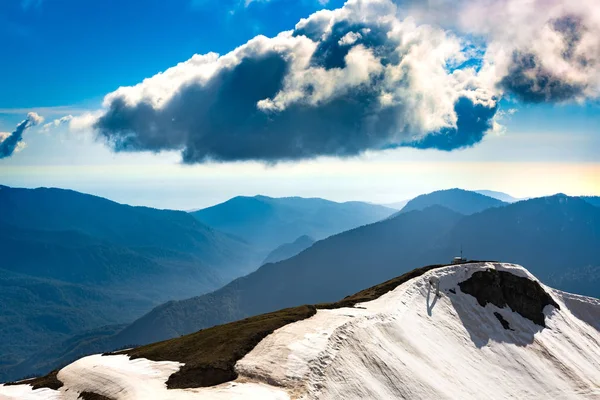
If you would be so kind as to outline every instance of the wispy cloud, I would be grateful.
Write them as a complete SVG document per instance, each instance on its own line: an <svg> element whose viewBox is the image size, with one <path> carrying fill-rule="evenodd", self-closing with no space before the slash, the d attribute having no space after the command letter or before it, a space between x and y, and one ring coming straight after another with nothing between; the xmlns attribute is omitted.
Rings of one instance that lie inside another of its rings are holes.
<svg viewBox="0 0 600 400"><path fill-rule="evenodd" d="M60 118L55 119L52 121L42 126L42 132L48 132L52 129L69 123L75 118L71 115L67 115Z"/></svg>
<svg viewBox="0 0 600 400"><path fill-rule="evenodd" d="M45 120L41 116L34 112L30 112L27 116L27 118L17 125L16 130L7 135L3 133L0 138L2 140L0 143L0 159L9 157L16 151L21 149L26 145L22 141L23 134L25 130L33 126L41 124Z"/></svg>
<svg viewBox="0 0 600 400"><path fill-rule="evenodd" d="M48 123L42 126L41 130L44 134L52 130L65 125L68 125L70 131L75 132L88 132L92 130L94 125L102 114L102 110L98 110L94 111L88 111L73 115L69 114L55 119Z"/></svg>
<svg viewBox="0 0 600 400"><path fill-rule="evenodd" d="M244 0L244 4L246 8L247 7L252 3L257 3L261 2L264 3L272 1L273 0Z"/></svg>

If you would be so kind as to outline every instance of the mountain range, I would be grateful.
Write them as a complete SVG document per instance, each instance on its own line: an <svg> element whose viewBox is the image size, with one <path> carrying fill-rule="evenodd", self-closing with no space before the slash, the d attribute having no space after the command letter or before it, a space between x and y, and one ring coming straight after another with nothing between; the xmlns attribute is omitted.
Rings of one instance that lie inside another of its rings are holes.
<svg viewBox="0 0 600 400"><path fill-rule="evenodd" d="M432 398L491 399L519 398L524 399L557 398L565 399L596 398L598 393L600 300L571 294L546 286L525 268L510 263L475 262L456 265L431 265L416 269L331 303L297 306L205 329L169 340L109 353L93 355L79 359L42 377L0 385L0 397L12 400L49 398L56 399L221 399L243 398L280 400L293 398L336 399L428 399Z"/></svg>
<svg viewBox="0 0 600 400"><path fill-rule="evenodd" d="M418 265L439 263L452 258L463 248L466 256L472 259L506 260L511 262L527 264L543 282L584 295L599 296L600 268L600 209L579 198L556 194L550 197L527 200L499 207L495 207L470 215L463 215L440 205L401 213L391 218L337 234L315 243L291 258L264 265L255 272L235 280L216 291L185 300L167 302L122 329L115 329L115 333L96 338L86 337L84 343L73 341L56 346L48 352L37 354L21 367L25 370L43 371L56 364L40 364L40 360L67 360L96 351L101 351L149 343L183 335L205 328L285 307L334 301L369 285L389 279ZM37 364L40 369L30 368Z"/></svg>
<svg viewBox="0 0 600 400"><path fill-rule="evenodd" d="M459 213L466 215L474 214L493 207L499 207L509 204L495 198L475 192L455 188L455 189L442 190L418 196L409 201L398 213L403 213L415 210L421 210L434 205L440 205Z"/></svg>
<svg viewBox="0 0 600 400"><path fill-rule="evenodd" d="M488 190L476 190L474 191L470 191L470 193L476 193L488 197L499 200L505 203L512 203L523 199L519 199L514 197L509 194L503 192ZM407 204L407 203L413 199L408 199L391 203L381 204L387 207L393 208L397 210L402 210ZM446 198L451 201L453 192L455 196L461 196L460 192L464 192L464 190L459 190L451 189L449 190L441 190L430 193L438 195L440 191L441 192L449 192L451 195ZM439 200L444 200L444 196L440 196ZM493 203L487 203L490 204L495 204Z"/></svg>
<svg viewBox="0 0 600 400"><path fill-rule="evenodd" d="M262 264L273 263L287 259L292 257L303 251L308 248L314 244L315 240L305 234L291 243L287 243L280 246L271 252L265 259Z"/></svg>
<svg viewBox="0 0 600 400"><path fill-rule="evenodd" d="M560 195L509 204L461 190L448 190L417 197L411 207L424 209L400 212L389 218L390 209L375 207L372 211L358 214L353 223L358 227L316 241L304 234L272 250L259 269L212 292L226 281L254 270L272 236L271 229L253 229L257 237L265 231L266 239L254 240L263 243L258 250L245 240L207 226L186 213L126 206L76 192L42 189L31 191L1 187L2 208L16 211L0 217L3 252L13 267L3 266L0 318L7 322L0 329L4 344L0 376L13 378L46 371L83 355L170 338L210 326L289 306L330 301L423 264L438 263L457 255L462 247L470 259L499 259L526 264L545 282L576 293L598 296L597 284L600 280L598 209L590 200ZM306 225L298 221L296 227L314 227L314 217L321 209L338 205L343 210L333 214L345 216L349 205L364 210L366 203L340 203L293 198L281 200L290 216L302 213L289 211L292 203L305 210L315 205ZM383 210L383 221L360 226L366 214L377 214ZM70 207L53 206L54 202L73 203ZM272 199L270 209L279 209L277 199ZM468 215L451 210L458 204ZM26 196L41 196L41 205ZM170 300L143 315L151 306ZM120 221L111 221L112 213L119 216ZM265 218L254 218L261 227ZM22 217L22 227L17 228L10 223L19 223ZM246 201L255 202L256 198L238 198ZM203 271L195 276L194 267ZM205 267L203 258L212 261ZM478 212L485 204L490 207Z"/></svg>
<svg viewBox="0 0 600 400"><path fill-rule="evenodd" d="M582 196L581 198L591 204L595 206L596 206L600 207L600 196Z"/></svg>
<svg viewBox="0 0 600 400"><path fill-rule="evenodd" d="M317 242L295 257L273 264L268 264L212 293L186 300L169 303L155 309L120 332L118 344L142 344L192 332L202 328L277 309L311 302L315 303L331 301L356 291L362 287L382 281L420 265L438 263L452 258L462 248L470 259L504 260L527 265L544 282L575 293L600 297L600 209L578 198L557 195L549 197L528 200L466 216L440 206L402 213L393 218L345 232Z"/></svg>
<svg viewBox="0 0 600 400"><path fill-rule="evenodd" d="M475 190L474 192L490 197L497 199L506 203L512 203L521 200L526 200L524 199L515 198L509 194L503 192L488 190Z"/></svg>
<svg viewBox="0 0 600 400"><path fill-rule="evenodd" d="M162 302L186 297L215 289L234 278L252 271L261 260L250 246L242 240L217 231L201 223L187 213L123 205L101 198L72 191L55 189L18 189L0 186L0 288L0 369L20 362L33 352L41 350L50 343L65 339L77 333L109 324L129 322Z"/></svg>
<svg viewBox="0 0 600 400"><path fill-rule="evenodd" d="M396 202L381 204L384 206L398 210L400 210L407 204L410 199L406 200L404 200Z"/></svg>
<svg viewBox="0 0 600 400"><path fill-rule="evenodd" d="M323 239L331 235L363 225L375 222L385 218L397 211L383 206L361 202L351 202L339 203L318 198L303 198L297 197L275 198L264 196L245 197L239 196L220 204L190 213L202 223L245 240L266 255L281 245L292 242L301 236L306 235L317 240Z"/></svg>
<svg viewBox="0 0 600 400"><path fill-rule="evenodd" d="M122 324L129 323L165 301L187 298L216 289L235 278L256 270L265 256L265 249L202 223L190 213L124 205L102 198L73 191L52 188L22 189L0 186L0 360L0 376L10 371L30 371L21 367L30 363L33 355L49 351L56 352L55 343L87 341L100 328L100 336L117 332ZM282 222L286 216L296 215L295 220L288 220L296 232L315 231L318 217L326 224L331 222L334 227L323 227L320 231L323 235L337 232L335 228L355 227L389 215L394 210L364 203L339 203L309 199L294 198L282 200L285 206L279 207L277 199L271 199L272 208ZM306 244L303 239L289 248L278 249L271 257L288 257L294 255L290 251ZM268 229L256 229L254 238L263 244L275 235ZM303 213L315 216L304 225L297 217ZM330 213L330 219L318 213ZM267 240L259 239L263 231Z"/></svg>

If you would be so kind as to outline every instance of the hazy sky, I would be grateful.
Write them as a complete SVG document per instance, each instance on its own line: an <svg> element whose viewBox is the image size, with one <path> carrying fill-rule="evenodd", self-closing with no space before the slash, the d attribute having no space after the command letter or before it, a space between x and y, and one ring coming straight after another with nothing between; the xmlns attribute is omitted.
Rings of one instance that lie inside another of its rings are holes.
<svg viewBox="0 0 600 400"><path fill-rule="evenodd" d="M241 1L183 0L166 2L18 0L0 3L0 35L4 62L0 66L0 184L22 187L55 186L101 195L121 202L167 208L192 209L214 204L236 195L315 196L336 200L397 201L434 190L455 187L499 190L520 197L557 193L600 195L600 6L594 1L533 0L517 8L518 0L407 1L371 0L340 2L271 0ZM438 18L445 8L454 18Z"/></svg>

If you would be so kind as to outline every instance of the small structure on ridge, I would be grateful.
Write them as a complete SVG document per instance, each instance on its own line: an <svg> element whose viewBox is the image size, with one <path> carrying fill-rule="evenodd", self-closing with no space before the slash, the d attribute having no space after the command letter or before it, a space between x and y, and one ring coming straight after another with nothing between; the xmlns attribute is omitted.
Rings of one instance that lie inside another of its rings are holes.
<svg viewBox="0 0 600 400"><path fill-rule="evenodd" d="M452 264L460 264L467 263L467 259L463 257L463 255L462 244L461 247L460 256L457 256L452 259Z"/></svg>

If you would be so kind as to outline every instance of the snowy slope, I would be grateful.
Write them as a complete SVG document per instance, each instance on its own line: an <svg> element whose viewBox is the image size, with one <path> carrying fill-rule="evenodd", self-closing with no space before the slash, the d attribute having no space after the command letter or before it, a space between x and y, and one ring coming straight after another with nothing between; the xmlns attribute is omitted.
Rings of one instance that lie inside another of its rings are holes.
<svg viewBox="0 0 600 400"><path fill-rule="evenodd" d="M286 399L290 398L313 399L385 399L396 398L419 399L503 399L507 398L600 399L600 300L568 294L541 285L560 308L548 305L544 308L545 328L507 308L499 308L490 303L482 307L473 296L463 293L458 285L478 271L494 269L535 280L524 268L509 264L480 263L446 267L432 270L403 284L378 299L349 308L319 310L313 317L283 327L264 339L235 366L240 375L236 381L209 388L167 390L165 383L170 374L178 370L182 364L175 362L155 362L143 359L130 360L125 355L85 357L61 370L57 377L65 384L58 392L47 389L32 390L28 385L0 387L0 399L76 399L79 393L85 391L101 394L113 399ZM429 282L439 278L441 296L437 297ZM501 315L511 328L505 330L495 312Z"/></svg>

